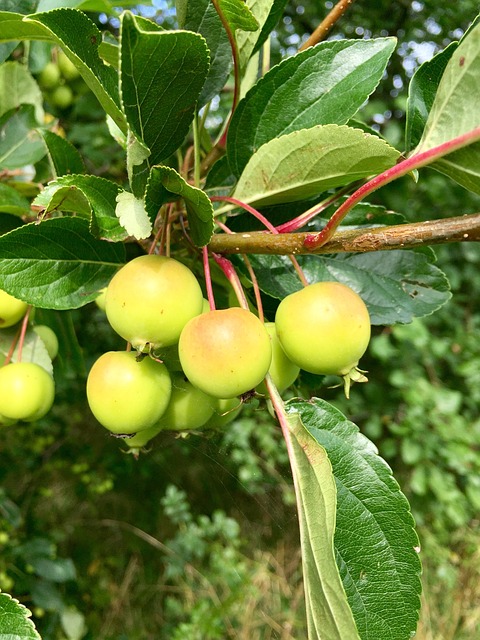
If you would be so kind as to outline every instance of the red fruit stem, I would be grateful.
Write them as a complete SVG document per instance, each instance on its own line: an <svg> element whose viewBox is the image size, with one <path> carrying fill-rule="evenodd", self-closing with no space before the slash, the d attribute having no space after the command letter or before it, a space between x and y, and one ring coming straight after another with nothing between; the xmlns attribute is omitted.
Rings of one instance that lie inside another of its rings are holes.
<svg viewBox="0 0 480 640"><path fill-rule="evenodd" d="M329 220L323 230L315 234L309 234L304 241L305 249L312 250L325 244L332 236L339 225L353 206L375 190L414 170L430 164L437 159L468 145L480 139L480 126L473 130L426 151L413 155L400 163L378 175L355 191L337 210Z"/></svg>
<svg viewBox="0 0 480 640"><path fill-rule="evenodd" d="M256 218L273 234L278 234L280 233L276 227L260 212L251 206L233 197L227 196L212 196L211 201L225 201L236 205L244 209ZM290 254L289 257L298 275L300 280L304 286L308 286L308 282L296 258Z"/></svg>
<svg viewBox="0 0 480 640"><path fill-rule="evenodd" d="M205 245L202 249L203 262L205 282L206 284L207 296L211 311L214 311L216 309L213 289L211 277L209 259L208 249Z"/></svg>
<svg viewBox="0 0 480 640"><path fill-rule="evenodd" d="M20 335L21 329L21 327L19 327L12 341L8 352L6 356L2 366L5 366L10 363L12 357L16 347Z"/></svg>
<svg viewBox="0 0 480 640"><path fill-rule="evenodd" d="M315 206L289 221L278 226L276 228L279 233L291 233L301 228L344 195L352 190L352 185L347 185Z"/></svg>
<svg viewBox="0 0 480 640"><path fill-rule="evenodd" d="M234 79L234 87L233 100L230 114L223 133L216 146L223 148L225 148L229 127L239 99L240 85L240 67L238 57L238 50L234 34L231 29L230 25L224 15L219 5L218 0L212 0L214 6L225 30L231 46L233 63Z"/></svg>
<svg viewBox="0 0 480 640"><path fill-rule="evenodd" d="M263 305L261 298L261 294L255 272L248 257L246 255L242 255L242 258L248 270L253 287L258 315L262 323L264 322L264 318Z"/></svg>
<svg viewBox="0 0 480 640"><path fill-rule="evenodd" d="M21 362L22 358L22 354L25 337L28 326L29 318L32 307L29 305L22 321L18 343L18 347L17 362Z"/></svg>
<svg viewBox="0 0 480 640"><path fill-rule="evenodd" d="M212 252L212 256L221 269L233 288L239 303L242 308L249 310L248 301L243 290L242 285L233 265L230 260L218 254Z"/></svg>

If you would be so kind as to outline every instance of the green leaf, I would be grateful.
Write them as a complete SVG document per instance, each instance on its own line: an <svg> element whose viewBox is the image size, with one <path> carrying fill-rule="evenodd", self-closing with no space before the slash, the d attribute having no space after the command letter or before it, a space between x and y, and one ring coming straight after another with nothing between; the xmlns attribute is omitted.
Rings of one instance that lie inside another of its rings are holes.
<svg viewBox="0 0 480 640"><path fill-rule="evenodd" d="M132 13L125 12L122 19L121 36L121 80L122 102L129 126L137 138L147 146L150 151L149 165L159 163L167 158L182 144L192 121L199 96L208 73L209 57L205 41L200 35L185 31L146 31L140 27Z"/></svg>
<svg viewBox="0 0 480 640"><path fill-rule="evenodd" d="M32 362L41 366L51 375L53 375L53 366L44 343L33 329L29 328L25 335L23 346L21 352L21 360L24 362ZM0 337L0 353L2 356L2 361L7 355L14 340L18 339L18 326L1 330ZM18 342L11 358L11 362L18 362L19 347Z"/></svg>
<svg viewBox="0 0 480 640"><path fill-rule="evenodd" d="M131 193L122 190L117 196L117 201L116 214L121 224L127 231L129 235L139 240L147 238L151 235L152 229L152 224L148 216L143 199L138 199Z"/></svg>
<svg viewBox="0 0 480 640"><path fill-rule="evenodd" d="M438 309L449 300L451 296L447 279L444 273L431 263L433 254L407 250L384 252L374 252L362 254L339 254L334 257L329 255L297 256L297 260L302 268L309 283L324 281L336 281L348 285L361 296L368 308L373 325L387 325L412 322L413 318L429 315ZM250 261L257 277L259 285L264 292L273 297L280 299L302 287L297 275L287 257L275 256L251 255Z"/></svg>
<svg viewBox="0 0 480 640"><path fill-rule="evenodd" d="M127 231L121 226L116 214L117 196L122 192L121 187L109 180L91 175L65 175L49 183L44 189L34 200L32 205L41 210L44 215L59 211L75 213L91 220L92 231L99 237L115 241L124 240L128 235Z"/></svg>
<svg viewBox="0 0 480 640"><path fill-rule="evenodd" d="M42 640L36 629L30 618L31 612L23 605L9 595L4 593L0 593L0 638L7 640Z"/></svg>
<svg viewBox="0 0 480 640"><path fill-rule="evenodd" d="M83 12L69 8L60 8L44 13L39 13L28 16L25 20L39 28L61 47L66 55L79 70L86 83L95 95L107 114L109 114L121 130L126 133L126 125L125 118L120 108L120 103L118 85L118 74L114 68L104 63L100 57L98 50L102 40L101 33L93 22Z"/></svg>
<svg viewBox="0 0 480 640"><path fill-rule="evenodd" d="M70 558L57 558L53 559L44 557L39 557L32 560L32 565L37 575L50 581L54 582L61 583L76 579L76 571L73 562Z"/></svg>
<svg viewBox="0 0 480 640"><path fill-rule="evenodd" d="M20 108L11 110L3 115L0 119L0 169L5 169L9 170L21 168L27 165L34 164L44 157L46 152L45 144L41 135L36 129L37 124L33 105L22 105Z"/></svg>
<svg viewBox="0 0 480 640"><path fill-rule="evenodd" d="M23 20L25 16L19 13L4 11L0 11L0 41L25 40L50 40L51 36L42 26L34 23L30 23Z"/></svg>
<svg viewBox="0 0 480 640"><path fill-rule="evenodd" d="M0 212L9 213L17 215L24 215L30 213L30 203L25 197L18 193L18 191L12 187L0 182Z"/></svg>
<svg viewBox="0 0 480 640"><path fill-rule="evenodd" d="M426 151L472 130L480 125L480 115L476 98L478 84L480 77L480 24L477 24L463 39L453 53L444 71L420 141L414 153ZM452 178L468 189L480 194L480 142L461 149L435 162L431 166Z"/></svg>
<svg viewBox="0 0 480 640"><path fill-rule="evenodd" d="M331 124L317 126L293 132L271 140L258 149L250 159L239 179L234 193L236 198L244 202L257 205L264 205L305 199L337 186L341 186L362 178L379 173L394 165L400 153L378 137L367 134L358 129Z"/></svg>
<svg viewBox="0 0 480 640"><path fill-rule="evenodd" d="M48 153L57 177L69 174L81 174L85 172L85 166L82 158L76 148L66 139L48 130L41 131L47 147Z"/></svg>
<svg viewBox="0 0 480 640"><path fill-rule="evenodd" d="M458 46L458 42L452 42L448 47L423 64L418 68L410 81L406 114L406 152L411 151L419 142L422 136L431 109L437 92L439 82L452 55Z"/></svg>
<svg viewBox="0 0 480 640"><path fill-rule="evenodd" d="M366 437L359 433L358 427L349 421L336 409L322 400L316 398L308 401L294 401L286 409L294 415L300 414L303 423L311 435L326 451L332 466L337 488L337 517L335 535L335 545L337 564L361 640L406 640L413 636L417 625L421 591L419 549L419 544L409 506L387 464L378 455L377 449Z"/></svg>
<svg viewBox="0 0 480 640"><path fill-rule="evenodd" d="M379 83L396 43L395 38L381 38L374 40L346 40L325 42L284 60L264 75L239 103L229 129L227 144L228 157L234 173L239 176L250 158L263 144L285 134L323 124L345 124L353 116Z"/></svg>
<svg viewBox="0 0 480 640"><path fill-rule="evenodd" d="M155 219L160 208L166 203L176 200L179 196L184 199L189 225L189 231L193 242L200 247L208 244L213 233L214 223L214 213L212 204L205 192L189 184L171 167L158 166L152 168L146 192L146 207L151 219Z"/></svg>
<svg viewBox="0 0 480 640"><path fill-rule="evenodd" d="M274 0L269 14L266 21L264 23L260 34L256 42L252 55L257 52L266 41L275 27L282 17L288 0Z"/></svg>
<svg viewBox="0 0 480 640"><path fill-rule="evenodd" d="M259 26L251 11L244 0L218 0L219 7L233 32L237 30L252 31L258 30Z"/></svg>
<svg viewBox="0 0 480 640"><path fill-rule="evenodd" d="M199 33L205 38L211 57L210 66L207 78L200 95L198 106L202 106L211 100L223 88L231 70L232 62L232 52L228 37L213 3L209 0L197 0L193 2L189 2L186 8L186 15L184 23L184 29Z"/></svg>
<svg viewBox="0 0 480 640"><path fill-rule="evenodd" d="M55 311L37 308L35 311L35 320L37 324L47 324L55 333L59 342L59 351L55 363L55 370L59 379L71 378L73 377L82 378L86 378L86 369L83 352L79 344L71 311Z"/></svg>
<svg viewBox="0 0 480 640"><path fill-rule="evenodd" d="M107 285L114 273L125 262L125 250L123 244L113 243L96 239L90 234L88 221L74 217L48 219L40 224L28 224L0 237L0 287L9 293L37 307L62 310L80 307L95 299L100 289Z"/></svg>
<svg viewBox="0 0 480 640"><path fill-rule="evenodd" d="M256 44L262 33L262 28L268 18L273 4L273 0L246 0L245 6L250 9L252 15L256 22L256 29L241 30L236 33L236 40L238 51L240 68L243 73L247 67L247 65L255 49Z"/></svg>
<svg viewBox="0 0 480 640"><path fill-rule="evenodd" d="M44 111L42 106L43 100L42 94L36 82L26 66L16 62L10 61L0 65L0 116L11 110L21 106L23 104L29 104L33 105L37 124L43 124L44 118Z"/></svg>
<svg viewBox="0 0 480 640"><path fill-rule="evenodd" d="M297 508L302 548L302 558L308 630L308 636L311 640L324 638L330 640L360 640L357 631L336 564L333 545L336 516L336 493L335 480L332 474L332 467L325 451L304 427L297 412L291 411L288 417L288 432L284 434L287 439L287 443L297 499Z"/></svg>

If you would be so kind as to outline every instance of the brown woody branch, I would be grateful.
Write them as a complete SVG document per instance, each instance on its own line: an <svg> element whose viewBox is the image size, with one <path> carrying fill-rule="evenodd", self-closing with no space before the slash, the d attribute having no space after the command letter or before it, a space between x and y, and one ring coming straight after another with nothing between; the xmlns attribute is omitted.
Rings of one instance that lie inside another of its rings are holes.
<svg viewBox="0 0 480 640"><path fill-rule="evenodd" d="M480 241L480 212L458 217L383 227L361 228L339 231L325 244L310 251L304 247L304 241L308 233L295 233L273 234L266 232L259 232L224 234L224 233L213 235L208 248L215 252L225 254L274 254L279 255L302 254L328 254L346 252L364 252L399 249L467 241Z"/></svg>
<svg viewBox="0 0 480 640"><path fill-rule="evenodd" d="M329 13L310 36L307 40L299 49L300 52L323 41L331 30L355 0L339 0Z"/></svg>

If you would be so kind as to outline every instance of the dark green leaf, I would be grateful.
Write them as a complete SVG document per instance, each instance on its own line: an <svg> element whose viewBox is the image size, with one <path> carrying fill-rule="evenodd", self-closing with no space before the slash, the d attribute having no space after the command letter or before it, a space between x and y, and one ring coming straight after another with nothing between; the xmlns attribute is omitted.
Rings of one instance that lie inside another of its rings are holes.
<svg viewBox="0 0 480 640"><path fill-rule="evenodd" d="M47 34L48 39L55 41L79 70L86 83L96 96L101 105L122 131L126 133L125 117L121 111L118 86L118 74L114 68L104 63L98 52L102 39L101 33L87 15L75 9L67 8L60 8L44 13L39 13L28 16L26 24L32 25L35 29ZM28 37L36 39L35 34Z"/></svg>
<svg viewBox="0 0 480 640"><path fill-rule="evenodd" d="M8 214L0 213L0 236L10 231L23 225L23 221L14 215Z"/></svg>
<svg viewBox="0 0 480 640"><path fill-rule="evenodd" d="M34 625L30 618L31 612L16 600L7 594L0 593L0 638L7 640L40 640L40 636L36 630Z"/></svg>
<svg viewBox="0 0 480 640"><path fill-rule="evenodd" d="M362 178L379 173L394 165L400 155L398 151L381 139L345 125L328 124L295 131L270 140L261 146L253 155L244 169L238 181L234 194L236 198L244 202L261 206L305 199L332 188L348 184Z"/></svg>
<svg viewBox="0 0 480 640"><path fill-rule="evenodd" d="M227 147L231 167L236 175L240 175L252 155L265 143L285 134L323 124L345 124L356 112L379 83L397 41L393 38L381 38L374 40L348 40L324 42L285 60L265 74L240 102L229 129Z"/></svg>
<svg viewBox="0 0 480 640"><path fill-rule="evenodd" d="M270 12L263 26L252 53L252 55L258 51L262 45L266 42L274 28L281 19L288 1L289 0L273 0L273 3L271 7Z"/></svg>
<svg viewBox="0 0 480 640"><path fill-rule="evenodd" d="M0 183L0 212L9 213L17 215L23 215L29 213L30 209L29 201L15 189L3 183Z"/></svg>
<svg viewBox="0 0 480 640"><path fill-rule="evenodd" d="M32 565L36 574L41 577L53 582L61 583L76 579L76 572L74 564L70 558L59 558L53 559L42 557L34 559Z"/></svg>
<svg viewBox="0 0 480 640"><path fill-rule="evenodd" d="M369 310L372 324L376 325L381 324L410 323L414 317L421 317L431 314L448 301L451 296L447 280L443 272L431 263L431 254L407 250L376 252L361 254L350 254L306 256L296 256L309 283L321 281L337 281L348 285L362 297ZM258 255L249 257L262 290L271 296L280 299L302 287L297 275L287 257Z"/></svg>
<svg viewBox="0 0 480 640"><path fill-rule="evenodd" d="M68 311L60 312L37 308L35 312L35 319L38 324L47 324L55 333L59 342L59 350L58 355L55 361L55 370L58 375L64 379L71 377L86 377L86 369L83 352L79 344L72 316L72 312Z"/></svg>
<svg viewBox="0 0 480 640"><path fill-rule="evenodd" d="M204 246L209 242L213 232L214 224L213 218L214 214L212 204L205 192L188 184L173 168L158 166L152 168L146 192L146 206L150 219L154 220L161 206L168 202L175 201L180 195L184 200L188 218L190 235L194 243L198 246Z"/></svg>
<svg viewBox="0 0 480 640"><path fill-rule="evenodd" d="M81 174L85 172L85 166L79 153L75 147L66 139L50 131L46 130L42 133L57 177L69 174Z"/></svg>
<svg viewBox="0 0 480 640"><path fill-rule="evenodd" d="M214 6L210 0L198 0L188 3L186 10L186 16L184 28L201 34L205 39L209 49L211 58L209 72L199 98L198 107L202 106L212 99L223 87L228 77L232 64L232 54L230 42L216 10Z"/></svg>
<svg viewBox="0 0 480 640"><path fill-rule="evenodd" d="M89 221L73 217L46 220L40 224L28 224L0 237L0 287L9 293L37 307L56 309L67 309L80 307L96 298L98 291L106 285L116 271L125 262L125 250L123 244L108 242L94 238L89 231Z"/></svg>
<svg viewBox="0 0 480 640"><path fill-rule="evenodd" d="M37 125L33 105L24 105L19 108L12 110L4 114L0 119L0 168L10 170L20 168L37 162L45 155L46 151L45 145L42 137L36 129Z"/></svg>
<svg viewBox="0 0 480 640"><path fill-rule="evenodd" d="M335 533L335 548L338 567L353 615L362 640L406 640L413 636L417 625L421 591L419 549L419 544L409 506L387 464L379 457L375 446L360 433L357 426L347 420L337 409L320 399L314 399L309 402L299 401L290 403L287 410L294 415L299 413L303 423L311 435L326 451L332 466L337 488L337 517Z"/></svg>
<svg viewBox="0 0 480 640"><path fill-rule="evenodd" d="M439 53L431 59L422 64L416 71L410 82L406 114L406 152L411 151L419 142L422 136L428 116L434 101L438 86L446 66L455 50L458 46L458 42L452 42L446 49Z"/></svg>
<svg viewBox="0 0 480 640"><path fill-rule="evenodd" d="M183 142L193 118L198 98L208 73L209 57L205 41L201 36L187 31L146 31L140 28L132 14L127 11L123 16L121 34L121 74L122 100L127 121L138 140L144 143L150 152L149 165L158 163L170 156Z"/></svg>
<svg viewBox="0 0 480 640"><path fill-rule="evenodd" d="M333 544L336 518L336 487L331 465L325 451L304 427L297 411L290 411L288 418L288 431L284 433L287 443L295 487L301 540L308 633L308 638L335 640L360 640L357 631L336 564Z"/></svg>
<svg viewBox="0 0 480 640"><path fill-rule="evenodd" d="M116 214L117 196L123 191L118 185L106 179L91 175L65 175L49 183L33 202L35 206L41 208L44 215L57 211L70 212L75 213L91 220L91 230L99 237L115 241L124 240L128 235L125 229L121 226Z"/></svg>

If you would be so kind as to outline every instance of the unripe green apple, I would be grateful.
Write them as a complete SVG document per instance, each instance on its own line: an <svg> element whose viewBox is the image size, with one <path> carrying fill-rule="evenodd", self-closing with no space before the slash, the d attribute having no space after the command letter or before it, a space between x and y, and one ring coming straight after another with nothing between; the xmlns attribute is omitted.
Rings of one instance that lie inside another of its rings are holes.
<svg viewBox="0 0 480 640"><path fill-rule="evenodd" d="M171 382L169 373L164 365L155 361L148 356L138 360L135 352L107 352L98 359L91 368L87 381L87 397L91 411L100 423L114 434L132 434L151 427L157 422L168 406L171 393Z"/></svg>
<svg viewBox="0 0 480 640"><path fill-rule="evenodd" d="M140 431L134 435L130 438L125 438L124 442L127 444L131 452L138 454L140 449L146 446L150 440L151 440L162 431L163 427L157 423L152 427Z"/></svg>
<svg viewBox="0 0 480 640"><path fill-rule="evenodd" d="M174 259L168 257L155 255L145 255L134 259L121 268L108 285L106 297L106 312L108 320L115 331L136 348L142 350L147 346L156 349L172 345L178 342L182 329L189 320L202 313L203 303L202 291L196 277L186 266Z"/></svg>
<svg viewBox="0 0 480 640"><path fill-rule="evenodd" d="M105 287L99 291L99 295L95 298L95 302L99 309L105 312L106 308L106 294L107 288Z"/></svg>
<svg viewBox="0 0 480 640"><path fill-rule="evenodd" d="M0 328L4 328L9 327L17 323L25 314L28 307L27 303L17 299L6 292L0 289Z"/></svg>
<svg viewBox="0 0 480 640"><path fill-rule="evenodd" d="M71 89L68 85L60 85L53 90L49 97L52 104L62 110L70 107L73 101L74 97L73 91Z"/></svg>
<svg viewBox="0 0 480 640"><path fill-rule="evenodd" d="M347 375L356 365L368 346L371 328L369 315L366 305L358 294L345 285L335 282L320 282L308 286L286 297L278 307L275 320L277 335L288 358L302 369L315 374Z"/></svg>
<svg viewBox="0 0 480 640"><path fill-rule="evenodd" d="M53 404L55 389L53 379L45 369L37 364L30 362L15 362L0 368L0 414L5 418L12 420L34 421L43 417L50 409Z"/></svg>
<svg viewBox="0 0 480 640"><path fill-rule="evenodd" d="M272 347L272 361L269 370L270 376L280 394L291 386L298 376L301 369L289 359L285 353L281 345L276 332L275 324L274 322L265 323L265 327L270 336ZM264 394L269 393L263 380L257 388L258 392Z"/></svg>
<svg viewBox="0 0 480 640"><path fill-rule="evenodd" d="M188 382L182 374L177 374L172 377L172 394L168 407L158 423L165 430L173 430L177 431L190 430L194 430L202 427L213 414L216 400Z"/></svg>
<svg viewBox="0 0 480 640"><path fill-rule="evenodd" d="M40 86L44 89L53 89L59 84L61 76L59 66L50 60L45 66L40 73L38 77L38 82Z"/></svg>
<svg viewBox="0 0 480 640"><path fill-rule="evenodd" d="M74 80L79 77L80 73L75 65L66 55L63 51L58 51L57 61L58 67L61 73L66 80L70 81Z"/></svg>
<svg viewBox="0 0 480 640"><path fill-rule="evenodd" d="M186 325L180 337L179 346L179 355L184 373L192 384L208 394L217 398L230 398L241 395L255 388L265 376L271 363L272 351L269 336L262 322L250 312L241 308L230 308L225 310L210 311L194 318Z"/></svg>
<svg viewBox="0 0 480 640"><path fill-rule="evenodd" d="M33 331L37 334L44 344L49 356L51 360L55 359L58 353L59 346L58 339L55 333L49 326L45 325L37 325L33 327Z"/></svg>
<svg viewBox="0 0 480 640"><path fill-rule="evenodd" d="M210 419L203 425L202 430L213 429L220 429L224 427L235 419L241 411L243 404L237 396L233 398L225 399L216 399L216 403L214 406L214 412Z"/></svg>

